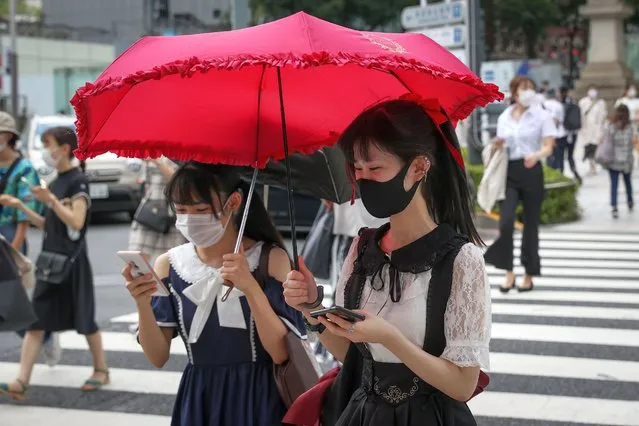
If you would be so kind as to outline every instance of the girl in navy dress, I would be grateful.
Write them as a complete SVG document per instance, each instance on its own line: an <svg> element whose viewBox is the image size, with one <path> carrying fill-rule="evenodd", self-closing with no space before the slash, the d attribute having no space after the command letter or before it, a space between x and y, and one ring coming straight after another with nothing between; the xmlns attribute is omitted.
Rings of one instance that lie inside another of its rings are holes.
<svg viewBox="0 0 639 426"><path fill-rule="evenodd" d="M156 286L149 276L133 279L129 265L123 271L129 291L136 301L139 317L139 341L149 361L159 369L168 361L173 338L179 335L184 343L189 361L182 378L172 417L172 426L271 426L281 424L285 409L274 380L273 365L285 362L289 358L284 336L291 330L306 339L303 316L284 302L282 284L291 268L290 261L281 238L275 229L260 198L256 194L252 199L240 254L233 254L248 187L230 167L189 162L179 168L166 188L166 194L176 212L176 225L189 243L173 249L158 258L154 270L169 290L170 297L153 296ZM255 275L261 262L268 265L268 277L259 281ZM223 284L226 280L234 285L227 300L221 301L229 288Z"/></svg>

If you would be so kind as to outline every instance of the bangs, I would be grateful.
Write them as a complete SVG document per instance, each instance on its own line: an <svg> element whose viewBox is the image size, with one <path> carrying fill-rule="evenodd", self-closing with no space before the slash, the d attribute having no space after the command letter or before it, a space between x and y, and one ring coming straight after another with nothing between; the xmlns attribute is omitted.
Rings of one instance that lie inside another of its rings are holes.
<svg viewBox="0 0 639 426"><path fill-rule="evenodd" d="M392 144L401 140L403 136L399 130L394 124L382 106L378 105L360 114L342 134L338 143L346 158L348 171L351 179L354 179L354 164L357 159L370 160L369 152L371 147L375 147L384 152L393 152L391 148Z"/></svg>
<svg viewBox="0 0 639 426"><path fill-rule="evenodd" d="M213 193L222 202L222 192L219 184L215 176L208 171L187 163L176 171L171 180L167 185L165 191L165 196L173 209L176 204L185 205L207 204L211 206L216 215L218 207L215 206Z"/></svg>

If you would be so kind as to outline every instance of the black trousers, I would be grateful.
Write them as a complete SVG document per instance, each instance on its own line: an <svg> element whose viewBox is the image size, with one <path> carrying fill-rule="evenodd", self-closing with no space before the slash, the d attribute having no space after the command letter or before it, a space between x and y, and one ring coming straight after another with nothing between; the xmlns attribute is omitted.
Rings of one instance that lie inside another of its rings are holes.
<svg viewBox="0 0 639 426"><path fill-rule="evenodd" d="M500 203L500 235L484 254L486 263L491 264L497 268L509 271L513 271L514 245L513 239L516 207L521 200L523 207L523 220L524 226L520 258L527 275L538 276L541 272L541 265L539 253L539 228L542 202L544 198L544 190L543 169L540 163L529 169L524 166L523 160L515 160L508 163L506 198Z"/></svg>

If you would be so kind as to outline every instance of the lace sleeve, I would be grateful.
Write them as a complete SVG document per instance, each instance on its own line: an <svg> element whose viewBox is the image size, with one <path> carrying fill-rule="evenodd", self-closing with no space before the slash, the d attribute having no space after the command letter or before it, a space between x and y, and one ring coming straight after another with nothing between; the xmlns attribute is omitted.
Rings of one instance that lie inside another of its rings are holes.
<svg viewBox="0 0 639 426"><path fill-rule="evenodd" d="M344 306L344 290L346 283L350 277L352 273L353 269L353 265L357 257L357 249L359 241L359 237L355 237L352 243L348 253L344 261L339 277L336 289L335 290L335 306Z"/></svg>
<svg viewBox="0 0 639 426"><path fill-rule="evenodd" d="M469 243L462 247L455 260L453 271L451 292L445 313L444 321L445 335L447 344L441 356L460 367L471 367L478 366L489 369L489 345L491 329L491 299L489 283L482 252L477 246Z"/></svg>

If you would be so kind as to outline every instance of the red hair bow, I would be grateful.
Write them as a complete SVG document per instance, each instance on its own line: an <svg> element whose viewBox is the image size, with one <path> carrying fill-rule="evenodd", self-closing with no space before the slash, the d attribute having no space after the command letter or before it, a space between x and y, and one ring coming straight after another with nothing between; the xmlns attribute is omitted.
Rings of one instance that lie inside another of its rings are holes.
<svg viewBox="0 0 639 426"><path fill-rule="evenodd" d="M446 144L449 151L462 170L465 170L464 162L461 153L450 141L444 134L440 126L450 120L449 119L444 112L438 100L433 98L426 99L414 93L408 93L401 96L399 99L414 102L421 106L426 113L436 125L437 130Z"/></svg>

